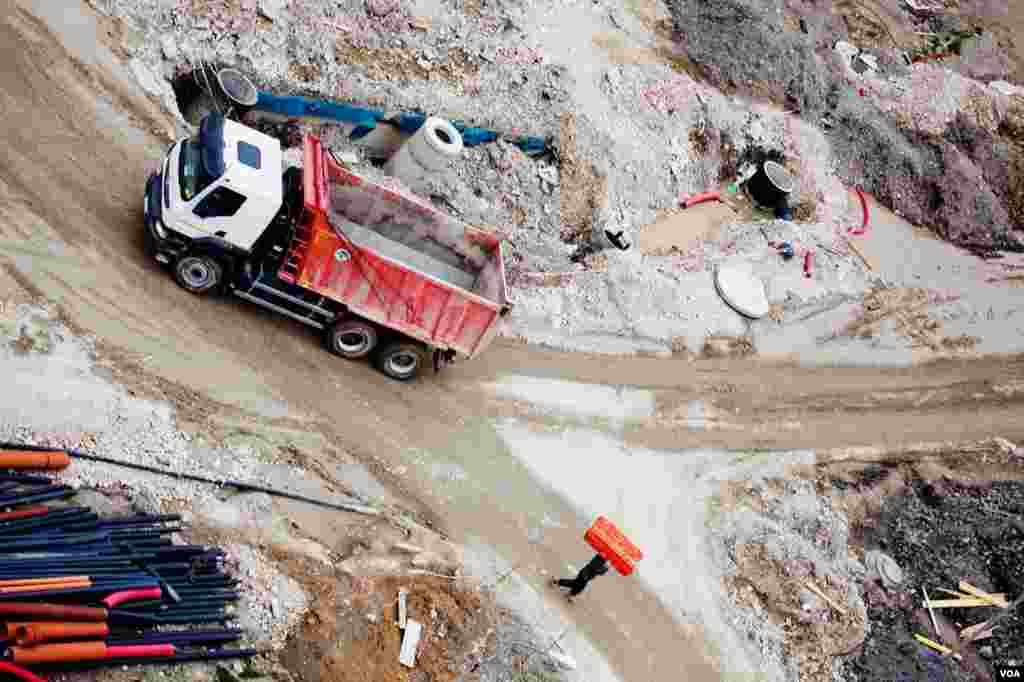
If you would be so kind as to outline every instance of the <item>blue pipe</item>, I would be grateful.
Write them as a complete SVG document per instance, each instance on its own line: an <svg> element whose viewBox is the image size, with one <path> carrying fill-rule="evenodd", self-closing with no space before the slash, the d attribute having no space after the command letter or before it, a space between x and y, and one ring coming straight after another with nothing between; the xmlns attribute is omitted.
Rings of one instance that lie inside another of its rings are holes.
<svg viewBox="0 0 1024 682"><path fill-rule="evenodd" d="M312 117L330 120L354 126L349 136L353 140L361 139L374 130L379 123L385 123L398 128L403 133L412 135L424 124L429 116L418 112L403 112L387 120L382 111L357 107L328 101L295 96L280 96L260 91L255 106L251 108L294 118ZM543 138L532 136L521 136L517 138L508 138L494 131L468 126L463 121L453 121L452 125L460 132L464 145L470 147L494 142L503 137L530 156L542 154L548 149L548 142Z"/></svg>

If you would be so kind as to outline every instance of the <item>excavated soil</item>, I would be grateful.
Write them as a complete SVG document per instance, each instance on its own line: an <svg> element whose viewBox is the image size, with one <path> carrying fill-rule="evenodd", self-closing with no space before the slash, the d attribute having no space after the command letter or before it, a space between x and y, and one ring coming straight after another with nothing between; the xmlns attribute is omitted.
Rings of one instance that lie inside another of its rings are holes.
<svg viewBox="0 0 1024 682"><path fill-rule="evenodd" d="M870 576L865 582L865 600L868 606L869 634L860 649L847 660L847 669L856 680L936 680L961 681L994 679L993 665L1024 658L1024 620L1019 613L1006 618L990 638L969 643L959 641L958 633L999 613L995 608L959 608L935 610L942 641L962 654L962 663L935 655L912 639L915 633L938 640L923 604L922 586L932 599L953 598L939 590L955 590L962 580L990 593L1004 593L1010 601L1024 592L1024 480L989 480L996 469L1020 475L1018 454L999 449L974 451L933 463L926 458L914 464L879 463L841 473L835 467L830 481L835 497L849 510L852 524L851 540L862 545L862 551L879 550L891 556L904 572L903 583L889 591Z"/></svg>
<svg viewBox="0 0 1024 682"><path fill-rule="evenodd" d="M315 607L307 616L301 630L291 641L282 657L283 665L299 673L302 679L314 682L348 682L354 680L373 680L377 682L450 682L463 674L467 659L483 652L491 629L496 622L497 612L488 595L449 580L434 577L378 578L357 578L323 582ZM407 590L407 615L424 626L417 652L414 673L398 662L403 634L397 623L398 589Z"/></svg>

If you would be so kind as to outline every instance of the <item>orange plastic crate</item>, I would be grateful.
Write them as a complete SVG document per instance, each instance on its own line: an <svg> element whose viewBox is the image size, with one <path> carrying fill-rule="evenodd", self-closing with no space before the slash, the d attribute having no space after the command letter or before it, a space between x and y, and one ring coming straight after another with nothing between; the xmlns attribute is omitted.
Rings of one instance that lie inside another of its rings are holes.
<svg viewBox="0 0 1024 682"><path fill-rule="evenodd" d="M642 560L643 556L642 552L610 521L606 517L600 516L586 532L584 537L587 543L603 557L612 564L621 575L628 576L634 571L634 562Z"/></svg>

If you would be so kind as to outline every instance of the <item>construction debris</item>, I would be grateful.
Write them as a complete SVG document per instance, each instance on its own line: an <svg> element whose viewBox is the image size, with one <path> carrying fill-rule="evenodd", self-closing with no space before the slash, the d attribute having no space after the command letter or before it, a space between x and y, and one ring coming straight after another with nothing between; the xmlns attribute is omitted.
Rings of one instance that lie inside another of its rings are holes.
<svg viewBox="0 0 1024 682"><path fill-rule="evenodd" d="M926 589L922 584L922 590L925 600L924 604L927 609L933 626L933 630L936 636L940 636L939 628L935 616L932 604Z"/></svg>
<svg viewBox="0 0 1024 682"><path fill-rule="evenodd" d="M952 649L927 638L922 635L916 634L914 636L916 640L928 647L947 656L951 655L958 661L962 660L962 656L954 652Z"/></svg>
<svg viewBox="0 0 1024 682"><path fill-rule="evenodd" d="M1006 609L1009 608L1009 603L1005 600L1005 595L997 594L990 594L983 591L964 581L960 581L958 585L959 589L966 593L974 596L988 604Z"/></svg>
<svg viewBox="0 0 1024 682"><path fill-rule="evenodd" d="M398 596L398 617L397 626L401 629L405 629L407 621L407 600L408 592L405 590L400 590Z"/></svg>
<svg viewBox="0 0 1024 682"><path fill-rule="evenodd" d="M988 607L997 606L988 600L979 598L964 598L966 599L933 600L922 602L922 606L938 609L947 608L964 608L988 606Z"/></svg>
<svg viewBox="0 0 1024 682"><path fill-rule="evenodd" d="M846 614L846 609L844 608L826 594L811 581L807 581L806 586L825 601L828 604L840 614Z"/></svg>
<svg viewBox="0 0 1024 682"><path fill-rule="evenodd" d="M415 666L416 653L423 627L418 621L407 619L399 657L399 662L403 665L411 668Z"/></svg>

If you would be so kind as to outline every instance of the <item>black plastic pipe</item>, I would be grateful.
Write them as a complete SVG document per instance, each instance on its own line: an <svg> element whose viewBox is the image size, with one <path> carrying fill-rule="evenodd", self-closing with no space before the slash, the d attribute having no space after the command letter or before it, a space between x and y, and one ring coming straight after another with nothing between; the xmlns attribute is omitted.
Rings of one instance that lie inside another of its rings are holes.
<svg viewBox="0 0 1024 682"><path fill-rule="evenodd" d="M0 526L0 536L5 536L11 534L16 534L39 528L43 528L54 525L77 524L97 519L97 515L86 510L64 511L56 513L51 513L43 516L26 519L19 521L12 521Z"/></svg>
<svg viewBox="0 0 1024 682"><path fill-rule="evenodd" d="M159 643L201 643L206 644L231 642L240 639L243 635L243 631L238 629L181 632L149 632L135 638L110 637L106 640L109 645L141 645Z"/></svg>
<svg viewBox="0 0 1024 682"><path fill-rule="evenodd" d="M103 525L128 525L142 523L153 523L176 522L181 521L182 518L180 514L166 514L162 515L139 515L131 517L119 517L104 519Z"/></svg>
<svg viewBox="0 0 1024 682"><path fill-rule="evenodd" d="M52 448L4 442L0 442L0 448L7 449L33 451L63 451L72 458L108 464L145 472L222 487L228 487L243 492L260 492L276 497L285 498L339 511L353 512L376 516L380 514L378 510L362 505L332 503L262 486L230 480L218 480L196 475L183 473L90 454L71 449Z"/></svg>
<svg viewBox="0 0 1024 682"><path fill-rule="evenodd" d="M54 483L55 479L40 475L20 474L0 474L0 481L33 484L50 485ZM53 448L32 448L33 451L53 451ZM0 448L6 448L5 444L0 444ZM20 449L28 449L24 447Z"/></svg>
<svg viewBox="0 0 1024 682"><path fill-rule="evenodd" d="M27 490L20 491L17 493L0 496L0 503L5 503L8 499L37 494L52 492L60 490L71 490L71 488L62 484L53 484L51 485L37 486Z"/></svg>
<svg viewBox="0 0 1024 682"><path fill-rule="evenodd" d="M4 542L0 542L0 552L13 552L20 551L24 548L39 547L50 547L54 545L75 545L108 540L110 536L105 532L95 532L95 533L57 534L51 534L44 538L36 538Z"/></svg>
<svg viewBox="0 0 1024 682"><path fill-rule="evenodd" d="M51 492L32 494L11 498L6 498L0 499L0 507L11 507L70 497L74 496L75 491L69 488L61 490L55 490Z"/></svg>

